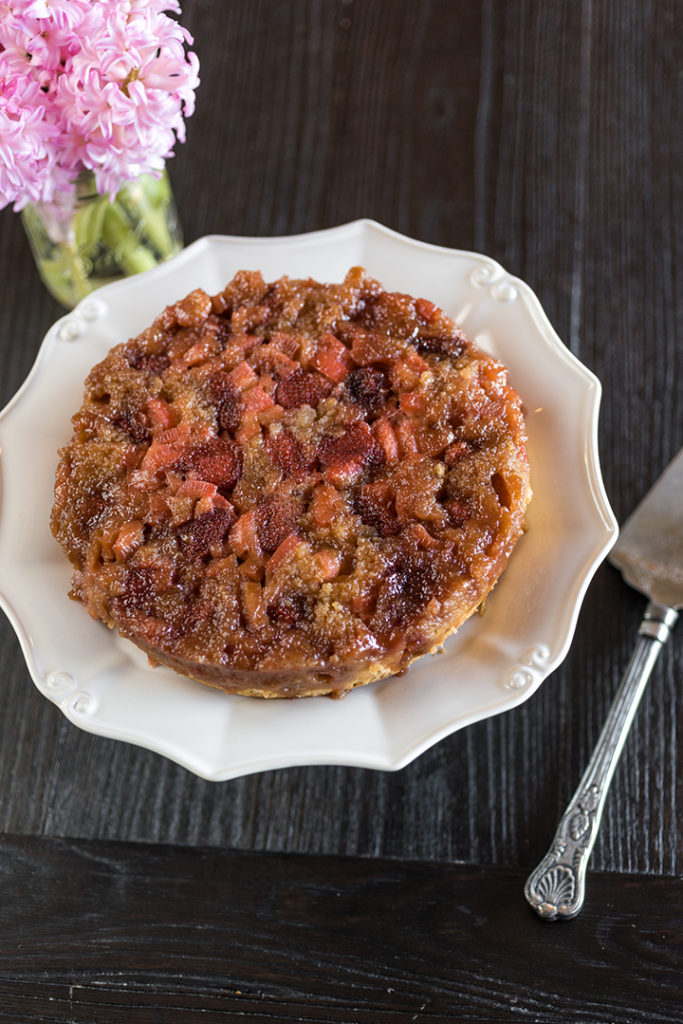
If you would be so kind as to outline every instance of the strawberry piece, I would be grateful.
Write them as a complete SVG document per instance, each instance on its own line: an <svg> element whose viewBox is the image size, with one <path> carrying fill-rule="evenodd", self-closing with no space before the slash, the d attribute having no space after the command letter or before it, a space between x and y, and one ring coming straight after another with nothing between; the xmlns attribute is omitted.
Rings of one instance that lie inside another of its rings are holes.
<svg viewBox="0 0 683 1024"><path fill-rule="evenodd" d="M332 389L332 383L316 372L308 372L298 369L288 377L279 381L276 391L276 400L286 409L298 408L304 404L316 409L323 398L327 397Z"/></svg>
<svg viewBox="0 0 683 1024"><path fill-rule="evenodd" d="M382 461L382 452L368 424L363 421L355 421L341 437L324 436L318 446L316 454L318 460L325 472L326 477L337 486L343 486L359 475L369 463Z"/></svg>
<svg viewBox="0 0 683 1024"><path fill-rule="evenodd" d="M342 383L353 366L351 355L343 343L332 333L328 332L321 337L318 349L311 359L312 365L335 383Z"/></svg>
<svg viewBox="0 0 683 1024"><path fill-rule="evenodd" d="M170 361L167 355L160 353L138 353L128 357L129 365L134 369L147 373L151 376L157 376L161 377L164 371L168 368Z"/></svg>
<svg viewBox="0 0 683 1024"><path fill-rule="evenodd" d="M301 479L309 473L313 467L313 462L304 445L296 438L292 432L285 428L280 431L276 436L271 435L266 438L266 447L271 458L286 477L292 477L296 479Z"/></svg>
<svg viewBox="0 0 683 1024"><path fill-rule="evenodd" d="M235 486L241 475L242 465L242 453L240 447L228 438L218 437L200 446L191 453L191 463L202 480L210 482L221 488L228 490Z"/></svg>
<svg viewBox="0 0 683 1024"><path fill-rule="evenodd" d="M288 496L269 495L257 507L257 534L260 545L267 552L274 553L284 539L294 532L297 523L298 509L296 500Z"/></svg>
<svg viewBox="0 0 683 1024"><path fill-rule="evenodd" d="M470 510L463 504L453 499L448 499L442 503L444 508L447 512L451 521L455 526L460 527L464 525L471 516Z"/></svg>
<svg viewBox="0 0 683 1024"><path fill-rule="evenodd" d="M267 606L267 614L270 621L275 624L282 624L286 626L292 626L305 617L307 604L305 594L290 592L279 596Z"/></svg>
<svg viewBox="0 0 683 1024"><path fill-rule="evenodd" d="M216 508L183 525L178 530L178 536L188 555L192 559L204 558L210 554L212 548L217 548L222 542L229 529L233 517L230 508Z"/></svg>
<svg viewBox="0 0 683 1024"><path fill-rule="evenodd" d="M382 409L389 395L386 377L383 371L376 368L362 366L354 369L350 372L345 382L345 389L349 396L361 406L367 413L376 414Z"/></svg>
<svg viewBox="0 0 683 1024"><path fill-rule="evenodd" d="M238 430L243 410L243 403L239 392L233 381L225 371L217 371L209 377L206 387L206 393L209 400L216 407L218 426L219 430L229 432L233 434Z"/></svg>
<svg viewBox="0 0 683 1024"><path fill-rule="evenodd" d="M125 408L121 415L112 420L112 426L126 434L134 444L144 444L150 440L150 432L147 426L145 414L140 410L134 412Z"/></svg>
<svg viewBox="0 0 683 1024"><path fill-rule="evenodd" d="M396 516L393 506L393 498L388 484L384 481L379 481L375 484L370 484L363 486L354 503L355 509L362 522L374 528L380 536L384 537L398 534L401 529L401 525Z"/></svg>

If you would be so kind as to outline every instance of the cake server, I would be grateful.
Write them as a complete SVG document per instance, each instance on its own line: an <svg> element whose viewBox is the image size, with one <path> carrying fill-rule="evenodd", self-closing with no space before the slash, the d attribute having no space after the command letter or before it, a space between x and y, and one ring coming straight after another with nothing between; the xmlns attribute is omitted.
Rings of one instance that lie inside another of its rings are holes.
<svg viewBox="0 0 683 1024"><path fill-rule="evenodd" d="M524 892L529 905L545 920L568 919L578 915L584 902L586 868L597 834L609 785L638 705L661 648L666 641L683 605L683 453L682 449L625 523L609 559L622 573L625 581L649 598L634 652L621 682L589 764L574 795L561 819L549 851L527 880Z"/></svg>

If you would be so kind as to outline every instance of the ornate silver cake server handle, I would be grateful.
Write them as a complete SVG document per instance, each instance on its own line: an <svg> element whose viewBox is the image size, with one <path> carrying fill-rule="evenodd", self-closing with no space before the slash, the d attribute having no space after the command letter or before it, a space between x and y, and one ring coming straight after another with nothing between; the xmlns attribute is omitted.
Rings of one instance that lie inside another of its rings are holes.
<svg viewBox="0 0 683 1024"><path fill-rule="evenodd" d="M650 602L639 630L640 636L588 766L574 795L562 816L549 851L527 880L525 887L525 898L541 917L547 920L561 918L570 919L580 912L585 896L585 876L588 861L595 842L609 786L638 705L661 648L677 618L676 610Z"/></svg>
<svg viewBox="0 0 683 1024"><path fill-rule="evenodd" d="M621 571L626 581L651 599L640 627L637 645L610 710L593 755L576 792L563 815L548 853L524 885L526 899L543 919L572 918L578 914L584 902L586 868L597 834L609 785L638 705L655 662L678 616L676 609L683 607L683 448L625 523L618 541L609 557Z"/></svg>

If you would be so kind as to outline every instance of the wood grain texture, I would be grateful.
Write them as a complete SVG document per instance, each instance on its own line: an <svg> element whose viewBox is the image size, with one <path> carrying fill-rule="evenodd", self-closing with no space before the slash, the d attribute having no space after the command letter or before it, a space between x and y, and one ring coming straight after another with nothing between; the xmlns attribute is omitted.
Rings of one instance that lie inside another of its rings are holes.
<svg viewBox="0 0 683 1024"><path fill-rule="evenodd" d="M682 1019L683 977L680 972L681 919L674 902L680 880L633 878L624 885L606 874L591 877L591 904L571 925L550 925L537 919L519 898L522 876L513 870L347 858L260 854L11 837L0 841L4 880L0 919L0 1021L149 1022L302 1020L405 1024L409 1021L585 1021L594 1024L671 1024Z"/></svg>
<svg viewBox="0 0 683 1024"><path fill-rule="evenodd" d="M367 215L427 242L484 251L532 284L562 339L604 382L600 443L607 491L619 518L624 518L683 442L683 404L680 391L682 206L680 109L681 5L674 0L525 0L491 0L455 5L449 0L233 0L228 4L184 0L183 20L194 33L203 68L197 110L170 170L188 242L208 232L264 235L313 230ZM332 767L286 769L222 784L205 783L152 753L80 733L33 689L9 624L0 623L5 713L0 717L0 831L251 849L530 865L544 852L562 808L578 781L630 653L643 603L609 566L602 566L588 592L568 658L527 705L448 738L396 775ZM680 634L664 652L645 696L615 780L592 862L594 868L664 875L680 872L683 859ZM17 215L0 214L3 301L0 305L0 401L8 400L26 376L46 328L62 312L39 284Z"/></svg>

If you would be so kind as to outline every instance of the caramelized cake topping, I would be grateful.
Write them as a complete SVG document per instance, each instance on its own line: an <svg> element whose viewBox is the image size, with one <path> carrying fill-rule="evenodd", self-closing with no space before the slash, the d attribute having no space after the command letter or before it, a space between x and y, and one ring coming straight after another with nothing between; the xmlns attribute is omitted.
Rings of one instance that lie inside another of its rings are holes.
<svg viewBox="0 0 683 1024"><path fill-rule="evenodd" d="M60 455L51 526L75 567L72 592L92 614L134 641L155 661L228 691L263 696L338 695L355 686L401 670L417 657L437 647L476 608L498 578L520 533L530 493L523 412L502 365L476 348L444 312L429 301L386 291L360 268L353 268L338 286L285 278L267 285L259 272L239 272L224 290L213 297L198 289L168 308L136 338L114 348L87 376L84 404L73 419L74 437Z"/></svg>

